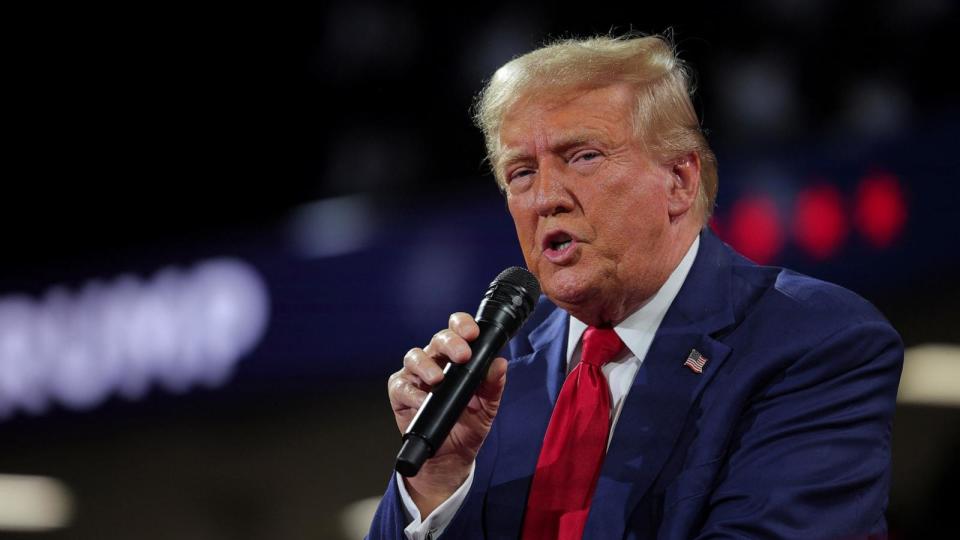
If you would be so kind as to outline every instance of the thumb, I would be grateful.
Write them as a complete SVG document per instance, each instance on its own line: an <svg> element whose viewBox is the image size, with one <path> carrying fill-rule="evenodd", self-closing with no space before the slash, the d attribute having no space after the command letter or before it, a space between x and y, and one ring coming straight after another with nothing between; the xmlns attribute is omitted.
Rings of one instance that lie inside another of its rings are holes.
<svg viewBox="0 0 960 540"><path fill-rule="evenodd" d="M489 401L499 401L505 386L508 363L505 358L499 357L494 360L489 369L486 377L477 390L476 395L482 399Z"/></svg>

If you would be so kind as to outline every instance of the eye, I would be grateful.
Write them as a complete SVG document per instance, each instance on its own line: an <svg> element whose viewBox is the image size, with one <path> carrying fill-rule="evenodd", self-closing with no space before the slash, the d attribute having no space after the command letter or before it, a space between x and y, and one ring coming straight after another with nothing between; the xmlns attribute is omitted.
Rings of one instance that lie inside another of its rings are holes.
<svg viewBox="0 0 960 540"><path fill-rule="evenodd" d="M519 168L507 174L507 184L513 181L521 178L533 174L533 170L529 168Z"/></svg>
<svg viewBox="0 0 960 540"><path fill-rule="evenodd" d="M593 150L584 150L579 152L578 152L572 157L571 162L584 161L593 161L603 156L599 151Z"/></svg>

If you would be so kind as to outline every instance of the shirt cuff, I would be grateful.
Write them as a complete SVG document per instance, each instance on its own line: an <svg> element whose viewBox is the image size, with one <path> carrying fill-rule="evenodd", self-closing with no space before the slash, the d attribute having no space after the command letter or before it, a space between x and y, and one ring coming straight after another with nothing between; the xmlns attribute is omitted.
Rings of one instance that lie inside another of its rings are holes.
<svg viewBox="0 0 960 540"><path fill-rule="evenodd" d="M420 512L407 491L402 476L397 472L396 480L403 506L407 516L411 521L404 530L407 540L431 540L440 536L448 526L466 498L473 481L475 466L475 461L471 466L469 474L465 481L452 495L429 514L426 519L421 520Z"/></svg>

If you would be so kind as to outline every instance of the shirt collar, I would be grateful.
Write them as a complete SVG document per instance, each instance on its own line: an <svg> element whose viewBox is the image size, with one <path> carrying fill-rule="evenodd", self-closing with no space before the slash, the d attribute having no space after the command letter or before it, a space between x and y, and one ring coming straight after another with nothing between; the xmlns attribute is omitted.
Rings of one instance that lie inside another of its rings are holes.
<svg viewBox="0 0 960 540"><path fill-rule="evenodd" d="M683 284L696 257L700 239L699 234L694 240L683 258L658 291L639 308L613 329L634 356L641 359L645 357L652 341L652 337ZM568 365L580 340L588 325L572 316L570 318L566 358Z"/></svg>

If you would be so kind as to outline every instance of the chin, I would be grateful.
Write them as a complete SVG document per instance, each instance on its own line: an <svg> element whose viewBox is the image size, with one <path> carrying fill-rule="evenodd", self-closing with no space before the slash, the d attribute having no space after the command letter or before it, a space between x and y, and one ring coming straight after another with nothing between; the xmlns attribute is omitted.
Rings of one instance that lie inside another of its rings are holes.
<svg viewBox="0 0 960 540"><path fill-rule="evenodd" d="M559 272L552 273L540 281L547 297L556 304L568 311L578 311L578 308L589 304L598 297L596 287L591 287L589 281L573 272L564 269Z"/></svg>

